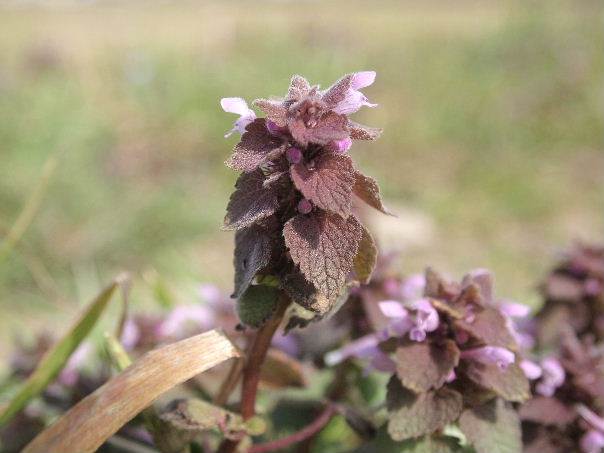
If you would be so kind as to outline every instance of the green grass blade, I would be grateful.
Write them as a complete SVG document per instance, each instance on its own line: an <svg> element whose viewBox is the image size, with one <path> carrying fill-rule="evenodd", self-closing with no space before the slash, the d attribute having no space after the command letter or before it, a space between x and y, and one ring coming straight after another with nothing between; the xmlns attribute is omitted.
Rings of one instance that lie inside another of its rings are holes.
<svg viewBox="0 0 604 453"><path fill-rule="evenodd" d="M65 365L70 356L84 339L91 331L95 325L110 301L116 289L121 283L121 279L117 279L107 287L90 303L79 319L73 326L44 356L35 370L8 404L0 410L0 426L6 424L11 418L25 407L29 401L41 393L56 377Z"/></svg>
<svg viewBox="0 0 604 453"><path fill-rule="evenodd" d="M58 164L58 155L53 155L48 158L44 165L41 177L22 210L17 219L0 245L0 264L9 256L12 250L25 233L32 222L41 205L45 193L51 178Z"/></svg>

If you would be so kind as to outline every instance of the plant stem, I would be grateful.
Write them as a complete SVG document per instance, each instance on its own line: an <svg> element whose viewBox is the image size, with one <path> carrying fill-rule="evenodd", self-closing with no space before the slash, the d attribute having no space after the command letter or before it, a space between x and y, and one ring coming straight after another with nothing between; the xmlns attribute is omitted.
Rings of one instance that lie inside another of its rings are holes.
<svg viewBox="0 0 604 453"><path fill-rule="evenodd" d="M243 420L247 420L251 418L255 415L255 405L261 368L265 359L273 337L283 319L286 310L289 305L290 301L289 297L284 293L282 293L276 310L272 317L259 329L253 341L249 346L243 371L243 377L241 397L240 412ZM220 453L231 453L235 451L239 441L226 439L222 443L218 451Z"/></svg>
<svg viewBox="0 0 604 453"><path fill-rule="evenodd" d="M295 444L303 441L313 436L326 426L336 412L336 410L332 404L329 404L318 416L315 420L301 430L286 437L265 443L252 446L248 453L265 453L283 449Z"/></svg>

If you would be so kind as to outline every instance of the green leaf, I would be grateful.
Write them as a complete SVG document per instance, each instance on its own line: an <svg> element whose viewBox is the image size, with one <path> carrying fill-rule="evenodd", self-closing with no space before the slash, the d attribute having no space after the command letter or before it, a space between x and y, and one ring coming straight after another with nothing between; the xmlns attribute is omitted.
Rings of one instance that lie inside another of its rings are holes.
<svg viewBox="0 0 604 453"><path fill-rule="evenodd" d="M411 439L401 442L397 442L391 439L385 430L381 429L375 439L354 451L354 453L460 453L464 451L458 442L456 438L449 436L434 435L421 437L416 439Z"/></svg>
<svg viewBox="0 0 604 453"><path fill-rule="evenodd" d="M416 394L404 388L397 377L393 376L388 384L387 404L389 415L388 431L393 439L399 441L432 433L443 428L448 424L456 420L462 411L462 397L460 393L444 387L439 390Z"/></svg>
<svg viewBox="0 0 604 453"><path fill-rule="evenodd" d="M397 348L395 354L395 360L397 363L397 374L402 383L405 387L417 392L425 392L432 388L438 389L442 386L459 362L460 352L453 340L447 340L441 344L434 344L426 342L410 342L402 345Z"/></svg>
<svg viewBox="0 0 604 453"><path fill-rule="evenodd" d="M466 410L462 413L459 423L462 431L478 453L517 453L522 451L522 446L520 424L518 416L509 403L497 398L481 406Z"/></svg>
<svg viewBox="0 0 604 453"><path fill-rule="evenodd" d="M41 393L56 377L65 365L71 355L93 328L110 301L116 289L121 283L122 279L117 279L101 292L88 306L74 326L45 354L35 370L0 414L0 426L6 424L13 416L24 408L29 401Z"/></svg>
<svg viewBox="0 0 604 453"><path fill-rule="evenodd" d="M247 289L238 300L237 307L237 312L240 319L243 324L254 328L260 327L273 313L278 303L280 290L272 286L257 285L248 287Z"/></svg>

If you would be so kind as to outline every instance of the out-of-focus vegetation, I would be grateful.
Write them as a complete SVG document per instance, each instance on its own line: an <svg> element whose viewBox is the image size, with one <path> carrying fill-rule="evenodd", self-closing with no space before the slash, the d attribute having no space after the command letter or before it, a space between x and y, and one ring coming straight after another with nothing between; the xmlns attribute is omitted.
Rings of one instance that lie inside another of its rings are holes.
<svg viewBox="0 0 604 453"><path fill-rule="evenodd" d="M34 222L6 261L0 262L0 325L3 341L13 332L56 323L119 270L128 269L148 276L157 271L174 291L190 291L196 281L211 280L228 288L231 280L231 234L218 231L235 175L222 166L235 140L222 138L234 118L218 108L221 96L259 97L280 94L292 73L300 73L324 87L344 72L375 68L379 79L366 93L380 108L357 114L358 121L385 128L384 136L370 148L358 143L351 151L367 173L377 177L393 210L401 213L398 221L376 217L372 221L384 247L403 249L403 269L417 272L429 263L454 272L485 265L498 275L499 292L526 301L554 252L575 238L596 239L603 234L604 116L604 20L597 2L393 2L254 2L216 2L197 4L89 4L53 6L4 6L0 13L0 238L4 237L22 209L50 156L59 154L59 163Z"/></svg>

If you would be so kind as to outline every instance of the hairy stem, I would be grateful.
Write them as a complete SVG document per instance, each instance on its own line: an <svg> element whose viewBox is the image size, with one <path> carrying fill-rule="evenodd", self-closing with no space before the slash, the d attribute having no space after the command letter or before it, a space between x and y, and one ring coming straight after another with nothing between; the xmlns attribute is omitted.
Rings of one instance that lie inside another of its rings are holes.
<svg viewBox="0 0 604 453"><path fill-rule="evenodd" d="M284 293L282 293L277 309L273 315L258 331L253 341L249 346L243 371L243 377L240 410L240 412L244 420L248 420L255 415L255 405L261 368L265 359L273 337L282 321L290 301L289 297ZM231 453L235 451L239 441L226 439L221 445L218 451L220 453Z"/></svg>
<svg viewBox="0 0 604 453"><path fill-rule="evenodd" d="M329 404L317 417L314 421L299 431L283 438L265 443L252 446L248 453L265 453L284 449L290 446L303 441L313 436L326 426L336 412L336 410L332 404Z"/></svg>

